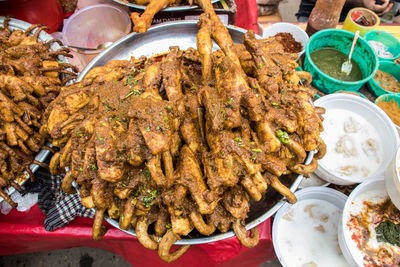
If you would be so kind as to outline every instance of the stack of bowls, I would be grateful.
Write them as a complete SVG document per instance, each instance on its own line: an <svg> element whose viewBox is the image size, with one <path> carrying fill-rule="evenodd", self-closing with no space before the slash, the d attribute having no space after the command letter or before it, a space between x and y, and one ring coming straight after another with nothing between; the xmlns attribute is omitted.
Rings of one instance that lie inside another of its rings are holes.
<svg viewBox="0 0 400 267"><path fill-rule="evenodd" d="M388 52L394 56L390 57L383 57L379 52L375 51L377 55L379 63L378 70L388 73L395 77L400 82L400 65L398 65L393 61L400 57L400 40L398 39L392 34L385 31L378 30L374 30L365 34L364 39L371 44L371 42L378 42L382 44L382 47L384 47L386 52ZM379 96L385 94L390 94L395 92L388 91L378 84L373 78L368 81L368 88L375 96Z"/></svg>

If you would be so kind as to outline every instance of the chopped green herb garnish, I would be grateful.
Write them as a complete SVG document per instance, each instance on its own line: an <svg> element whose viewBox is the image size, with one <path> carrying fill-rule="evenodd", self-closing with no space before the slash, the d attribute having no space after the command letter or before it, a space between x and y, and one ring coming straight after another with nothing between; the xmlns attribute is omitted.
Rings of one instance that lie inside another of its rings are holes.
<svg viewBox="0 0 400 267"><path fill-rule="evenodd" d="M244 147L246 146L242 143L238 143L238 146L240 147Z"/></svg>
<svg viewBox="0 0 400 267"><path fill-rule="evenodd" d="M259 153L263 151L259 148L254 148L250 150L257 153Z"/></svg>
<svg viewBox="0 0 400 267"><path fill-rule="evenodd" d="M197 88L197 87L193 85L188 89L192 90L196 90Z"/></svg>
<svg viewBox="0 0 400 267"><path fill-rule="evenodd" d="M238 142L242 142L242 139L239 137L237 137L233 139L235 140L233 141Z"/></svg>
<svg viewBox="0 0 400 267"><path fill-rule="evenodd" d="M164 226L168 229L171 229L172 227L173 226L169 223L168 223Z"/></svg>
<svg viewBox="0 0 400 267"><path fill-rule="evenodd" d="M127 185L123 183L122 185L123 187L127 187Z"/></svg>
<svg viewBox="0 0 400 267"><path fill-rule="evenodd" d="M250 145L255 145L255 143L256 142L252 141L251 140Z"/></svg>
<svg viewBox="0 0 400 267"><path fill-rule="evenodd" d="M278 103L272 102L271 105L275 107L279 106L278 105Z"/></svg>
<svg viewBox="0 0 400 267"><path fill-rule="evenodd" d="M80 167L79 171L80 170L82 173L84 171L83 167Z"/></svg>
<svg viewBox="0 0 400 267"><path fill-rule="evenodd" d="M136 79L135 80L133 76L129 75L126 80L126 84L130 85L134 85L138 84L138 81Z"/></svg>
<svg viewBox="0 0 400 267"><path fill-rule="evenodd" d="M254 154L253 155L252 154L250 158L253 162L256 161L256 157L257 158L255 154Z"/></svg>
<svg viewBox="0 0 400 267"><path fill-rule="evenodd" d="M160 130L162 128L160 126L156 126L156 130Z"/></svg>
<svg viewBox="0 0 400 267"><path fill-rule="evenodd" d="M135 197L138 197L140 193L140 189L137 189L137 190L134 194Z"/></svg>
<svg viewBox="0 0 400 267"><path fill-rule="evenodd" d="M172 110L172 105L169 104L167 107L168 110Z"/></svg>
<svg viewBox="0 0 400 267"><path fill-rule="evenodd" d="M93 164L91 167L93 171L94 171L98 170L98 168L96 164Z"/></svg>
<svg viewBox="0 0 400 267"><path fill-rule="evenodd" d="M288 133L284 131L280 130L282 129L277 129L279 130L276 130L276 135L280 140L281 142L286 144L287 143L288 143L290 139Z"/></svg>
<svg viewBox="0 0 400 267"><path fill-rule="evenodd" d="M146 168L143 172L144 176L148 179L146 180L150 180L151 178L151 174L149 170L147 169Z"/></svg>
<svg viewBox="0 0 400 267"><path fill-rule="evenodd" d="M264 67L264 64L260 63L259 65L258 63L258 68L260 68Z"/></svg>
<svg viewBox="0 0 400 267"><path fill-rule="evenodd" d="M150 127L146 127L145 126L144 131L149 132L150 132Z"/></svg>
<svg viewBox="0 0 400 267"><path fill-rule="evenodd" d="M85 132L83 131L77 131L76 133L76 137L80 138L84 136L85 136L89 135Z"/></svg>
<svg viewBox="0 0 400 267"><path fill-rule="evenodd" d="M107 111L110 111L111 109L107 103L103 102L103 104Z"/></svg>
<svg viewBox="0 0 400 267"><path fill-rule="evenodd" d="M167 117L165 117L164 120L166 122L170 119Z"/></svg>
<svg viewBox="0 0 400 267"><path fill-rule="evenodd" d="M145 72L146 70L147 69L142 69L138 72Z"/></svg>
<svg viewBox="0 0 400 267"><path fill-rule="evenodd" d="M234 99L230 98L226 103L225 106L228 107L232 107L233 102L234 104Z"/></svg>
<svg viewBox="0 0 400 267"><path fill-rule="evenodd" d="M98 139L104 144L106 142L106 138L102 137L97 131L96 134L97 139Z"/></svg>
<svg viewBox="0 0 400 267"><path fill-rule="evenodd" d="M256 84L254 84L253 83L252 88L257 89L260 87Z"/></svg>
<svg viewBox="0 0 400 267"><path fill-rule="evenodd" d="M139 96L143 93L143 90L138 90L130 89L130 93L129 93L122 99L125 99L131 96L132 95L134 95L138 97Z"/></svg>
<svg viewBox="0 0 400 267"><path fill-rule="evenodd" d="M144 204L144 206L148 208L153 204L152 202L155 198L157 194L157 190L152 190L154 191L150 191L150 196L144 196L142 200Z"/></svg>
<svg viewBox="0 0 400 267"><path fill-rule="evenodd" d="M383 220L379 225L379 226L375 228L377 236L377 240L380 242L385 242L393 245L400 246L400 225L392 222L388 220Z"/></svg>

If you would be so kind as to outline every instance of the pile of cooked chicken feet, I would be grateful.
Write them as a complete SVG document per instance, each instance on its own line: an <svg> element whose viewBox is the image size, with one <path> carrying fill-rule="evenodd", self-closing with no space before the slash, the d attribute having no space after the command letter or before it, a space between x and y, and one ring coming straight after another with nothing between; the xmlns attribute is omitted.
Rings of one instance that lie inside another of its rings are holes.
<svg viewBox="0 0 400 267"><path fill-rule="evenodd" d="M180 257L190 246L183 246L171 253L172 244L195 229L203 235L211 235L216 229L226 233L231 227L243 246L252 247L258 243L259 233L256 226L248 235L244 222L250 207L250 200L259 201L264 197L268 186L273 187L292 203L296 202L296 197L279 179L290 173L306 174L316 170L317 160L325 154L325 146L320 137L323 109L313 107L310 101L311 91L307 86L311 81L309 73L295 71L297 54L285 53L281 44L274 38L257 41L253 31L246 32L243 44L234 45L228 31L220 21L208 1L200 3L205 12L200 18L196 49L181 50L177 47L171 47L168 53L156 57L111 61L104 66L91 69L83 80L67 88L50 104L43 117L42 135L49 135L60 149L50 161L50 170L54 175L68 169L61 185L65 192L75 193L74 180L78 184L83 206L96 209L93 231L93 239L101 239L107 230L102 224L104 215L117 220L121 229L134 228L139 241L147 248L157 251L163 260L170 262ZM317 149L318 153L309 165L304 164L308 152ZM212 37L222 50L212 52Z"/></svg>
<svg viewBox="0 0 400 267"><path fill-rule="evenodd" d="M31 163L42 164L34 160L35 154L44 146L45 138L38 133L41 126L41 116L47 106L58 94L62 84L71 78L76 78L76 74L64 68L74 68L68 64L59 62L58 55L69 56L67 50L63 49L56 51L51 51L50 47L55 40L45 43L37 41L41 31L47 27L33 24L27 31L17 30L11 31L8 26L10 19L5 17L3 27L0 27L0 111L0 195L13 207L17 206L2 189L11 186L21 192L21 188L16 180L26 178L25 170L33 180L33 175L29 167ZM63 79L60 73L68 74Z"/></svg>

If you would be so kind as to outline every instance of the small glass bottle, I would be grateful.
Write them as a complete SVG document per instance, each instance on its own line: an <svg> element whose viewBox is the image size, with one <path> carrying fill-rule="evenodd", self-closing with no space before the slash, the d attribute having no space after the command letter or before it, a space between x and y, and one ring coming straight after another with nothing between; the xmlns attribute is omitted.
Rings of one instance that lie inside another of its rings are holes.
<svg viewBox="0 0 400 267"><path fill-rule="evenodd" d="M316 4L311 13L308 21L306 31L309 36L320 30L331 28L335 28L339 21L341 12L346 1L347 0L317 0Z"/></svg>

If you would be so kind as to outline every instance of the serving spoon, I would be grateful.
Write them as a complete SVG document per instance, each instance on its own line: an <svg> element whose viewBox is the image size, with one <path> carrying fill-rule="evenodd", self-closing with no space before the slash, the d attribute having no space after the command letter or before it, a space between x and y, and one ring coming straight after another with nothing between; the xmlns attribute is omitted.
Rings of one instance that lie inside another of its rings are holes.
<svg viewBox="0 0 400 267"><path fill-rule="evenodd" d="M356 31L353 41L348 58L342 65L341 68L341 72L346 73L344 74L349 75L352 69L351 57L360 32L358 31Z"/></svg>
<svg viewBox="0 0 400 267"><path fill-rule="evenodd" d="M104 50L111 46L114 43L112 42L107 42L100 44L95 48L88 48L80 47L72 45L64 45L70 48L73 48L79 50L86 51L84 50L89 51Z"/></svg>

